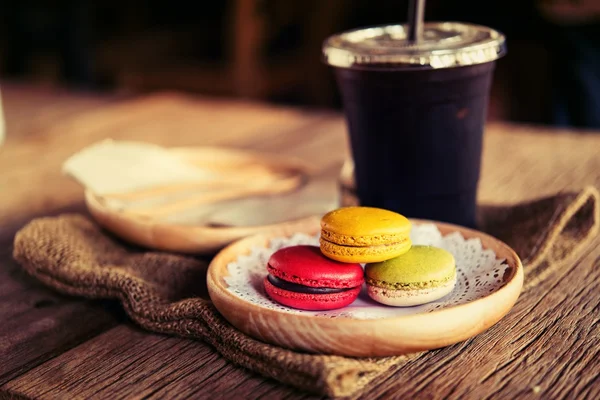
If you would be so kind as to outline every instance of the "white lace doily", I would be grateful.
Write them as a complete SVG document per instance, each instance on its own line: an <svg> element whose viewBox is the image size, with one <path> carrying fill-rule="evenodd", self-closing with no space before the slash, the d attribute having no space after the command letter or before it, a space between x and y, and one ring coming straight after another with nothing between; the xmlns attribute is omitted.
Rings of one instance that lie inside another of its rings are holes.
<svg viewBox="0 0 600 400"><path fill-rule="evenodd" d="M443 236L434 224L413 225L411 236L413 244L431 245L445 249L452 253L456 260L458 279L453 292L438 301L419 306L409 307L390 307L375 302L368 297L364 287L357 300L345 308L328 311L306 311L293 309L274 302L264 292L263 281L267 273L266 265L272 253L283 247L301 244L319 245L318 236L310 236L303 234L297 234L289 238L279 238L272 240L268 248L253 247L250 255L238 257L236 261L227 265L230 276L224 278L231 293L243 300L259 306L284 312L334 318L341 317L361 319L374 319L428 312L441 308L467 303L490 294L503 286L502 278L508 266L504 261L496 259L496 254L491 250L483 249L479 239L465 240L460 233L456 232Z"/></svg>

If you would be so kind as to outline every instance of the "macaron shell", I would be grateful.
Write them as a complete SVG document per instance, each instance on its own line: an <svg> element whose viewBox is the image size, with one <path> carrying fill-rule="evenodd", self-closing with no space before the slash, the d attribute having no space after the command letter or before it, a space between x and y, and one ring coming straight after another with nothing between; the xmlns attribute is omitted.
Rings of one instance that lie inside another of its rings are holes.
<svg viewBox="0 0 600 400"><path fill-rule="evenodd" d="M348 288L353 288L361 285L364 281L364 272L362 266L357 263L349 263L339 262L326 257L317 246L300 245L283 248L275 252L270 258L267 267L269 273L279 278L290 282L313 287Z"/></svg>
<svg viewBox="0 0 600 400"><path fill-rule="evenodd" d="M410 232L411 224L409 220L400 214L384 209L369 207L345 207L330 212L324 215L321 220L322 236L326 238L330 241L341 245L358 246L362 246L375 245L399 242L407 238Z"/></svg>
<svg viewBox="0 0 600 400"><path fill-rule="evenodd" d="M358 296L361 290L361 286L339 293L329 294L308 294L293 292L281 289L274 286L265 278L263 282L265 291L271 299L280 304L297 309L313 311L330 310L342 308L352 303Z"/></svg>
<svg viewBox="0 0 600 400"><path fill-rule="evenodd" d="M456 283L456 276L455 278L440 286L422 289L402 290L398 290L383 288L367 284L367 293L372 299L382 304L393 306L413 306L425 304L442 298L452 292Z"/></svg>
<svg viewBox="0 0 600 400"><path fill-rule="evenodd" d="M380 262L372 263L368 264L365 268L365 276L369 284L385 288L392 289L435 287L444 284L456 275L455 260L451 253L443 249L431 246L415 245L403 255Z"/></svg>
<svg viewBox="0 0 600 400"><path fill-rule="evenodd" d="M346 263L372 263L384 261L404 254L411 248L411 242L409 238L400 243L385 245L356 247L339 245L331 242L321 237L320 242L321 252L326 256L334 260Z"/></svg>

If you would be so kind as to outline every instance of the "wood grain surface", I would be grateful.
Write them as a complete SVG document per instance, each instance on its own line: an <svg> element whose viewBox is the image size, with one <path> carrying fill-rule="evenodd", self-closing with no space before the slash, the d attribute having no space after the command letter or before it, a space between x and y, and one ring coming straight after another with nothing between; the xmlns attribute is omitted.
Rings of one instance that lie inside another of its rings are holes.
<svg viewBox="0 0 600 400"><path fill-rule="evenodd" d="M279 397L287 395L290 391L284 386L275 384L232 365L207 346L200 342L144 333L131 325L120 325L104 333L32 370L26 375L12 381L5 388L11 391L41 398L146 398L150 399L215 397L234 398L243 393L258 397L266 395Z"/></svg>
<svg viewBox="0 0 600 400"><path fill-rule="evenodd" d="M84 302L56 294L28 276L24 272L12 259L11 254L12 247L8 241L2 241L0 247L0 385L29 369L83 342L89 338L117 324L117 318L100 303Z"/></svg>
<svg viewBox="0 0 600 400"><path fill-rule="evenodd" d="M315 167L316 172L335 179L348 150L343 121L339 114L230 101L183 97L167 94L145 98L129 103L107 96L94 96L1 83L7 123L7 140L0 154L0 394L30 398L99 398L140 397L304 398L308 396L228 364L204 343L141 332L110 306L56 295L26 277L10 259L10 242L16 229L34 216L82 209L83 196L81 188L60 174L59 166L66 157L86 145L107 137L143 140L168 146L223 145L296 156ZM503 322L471 340L422 355L387 380L372 385L362 397L455 398L600 398L600 240L596 237L586 251L566 261L559 271L537 287L525 293ZM487 128L480 195L481 202L505 203L532 198L590 184L600 187L600 134L496 123Z"/></svg>

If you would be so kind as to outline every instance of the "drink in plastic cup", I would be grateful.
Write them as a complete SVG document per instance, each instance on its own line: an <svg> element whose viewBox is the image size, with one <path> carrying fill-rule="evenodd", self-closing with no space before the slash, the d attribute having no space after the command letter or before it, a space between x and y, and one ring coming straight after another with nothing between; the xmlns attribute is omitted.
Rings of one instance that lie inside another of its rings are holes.
<svg viewBox="0 0 600 400"><path fill-rule="evenodd" d="M361 205L379 207L399 212L409 217L432 219L473 227L476 222L476 196L480 170L483 129L495 60L505 54L505 43L503 34L486 27L460 23L425 23L422 40L416 43L408 42L406 25L382 26L351 31L332 36L324 42L323 51L325 62L333 67L343 102L350 138L354 162L357 194Z"/></svg>

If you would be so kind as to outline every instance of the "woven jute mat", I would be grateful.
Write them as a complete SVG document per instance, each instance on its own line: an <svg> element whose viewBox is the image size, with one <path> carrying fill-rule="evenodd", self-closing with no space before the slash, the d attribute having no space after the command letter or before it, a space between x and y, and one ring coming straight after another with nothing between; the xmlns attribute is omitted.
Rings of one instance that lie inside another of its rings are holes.
<svg viewBox="0 0 600 400"><path fill-rule="evenodd" d="M235 329L221 317L210 301L199 297L205 290L206 264L193 258L163 253L145 252L130 247L113 238L84 216L71 214L33 220L16 234L14 246L14 256L27 272L47 285L63 293L90 298L118 299L131 319L140 326L151 331L202 340L208 343L231 362L283 383L314 393L335 397L357 395L368 385L384 380L411 360L414 355L376 358L354 358L301 353L269 345L253 339ZM481 208L481 228L512 246L524 261L526 276L524 290L530 290L561 266L567 258L582 249L597 232L599 224L599 196L596 188L588 187L579 192L559 194L555 196L512 206L489 206Z"/></svg>

